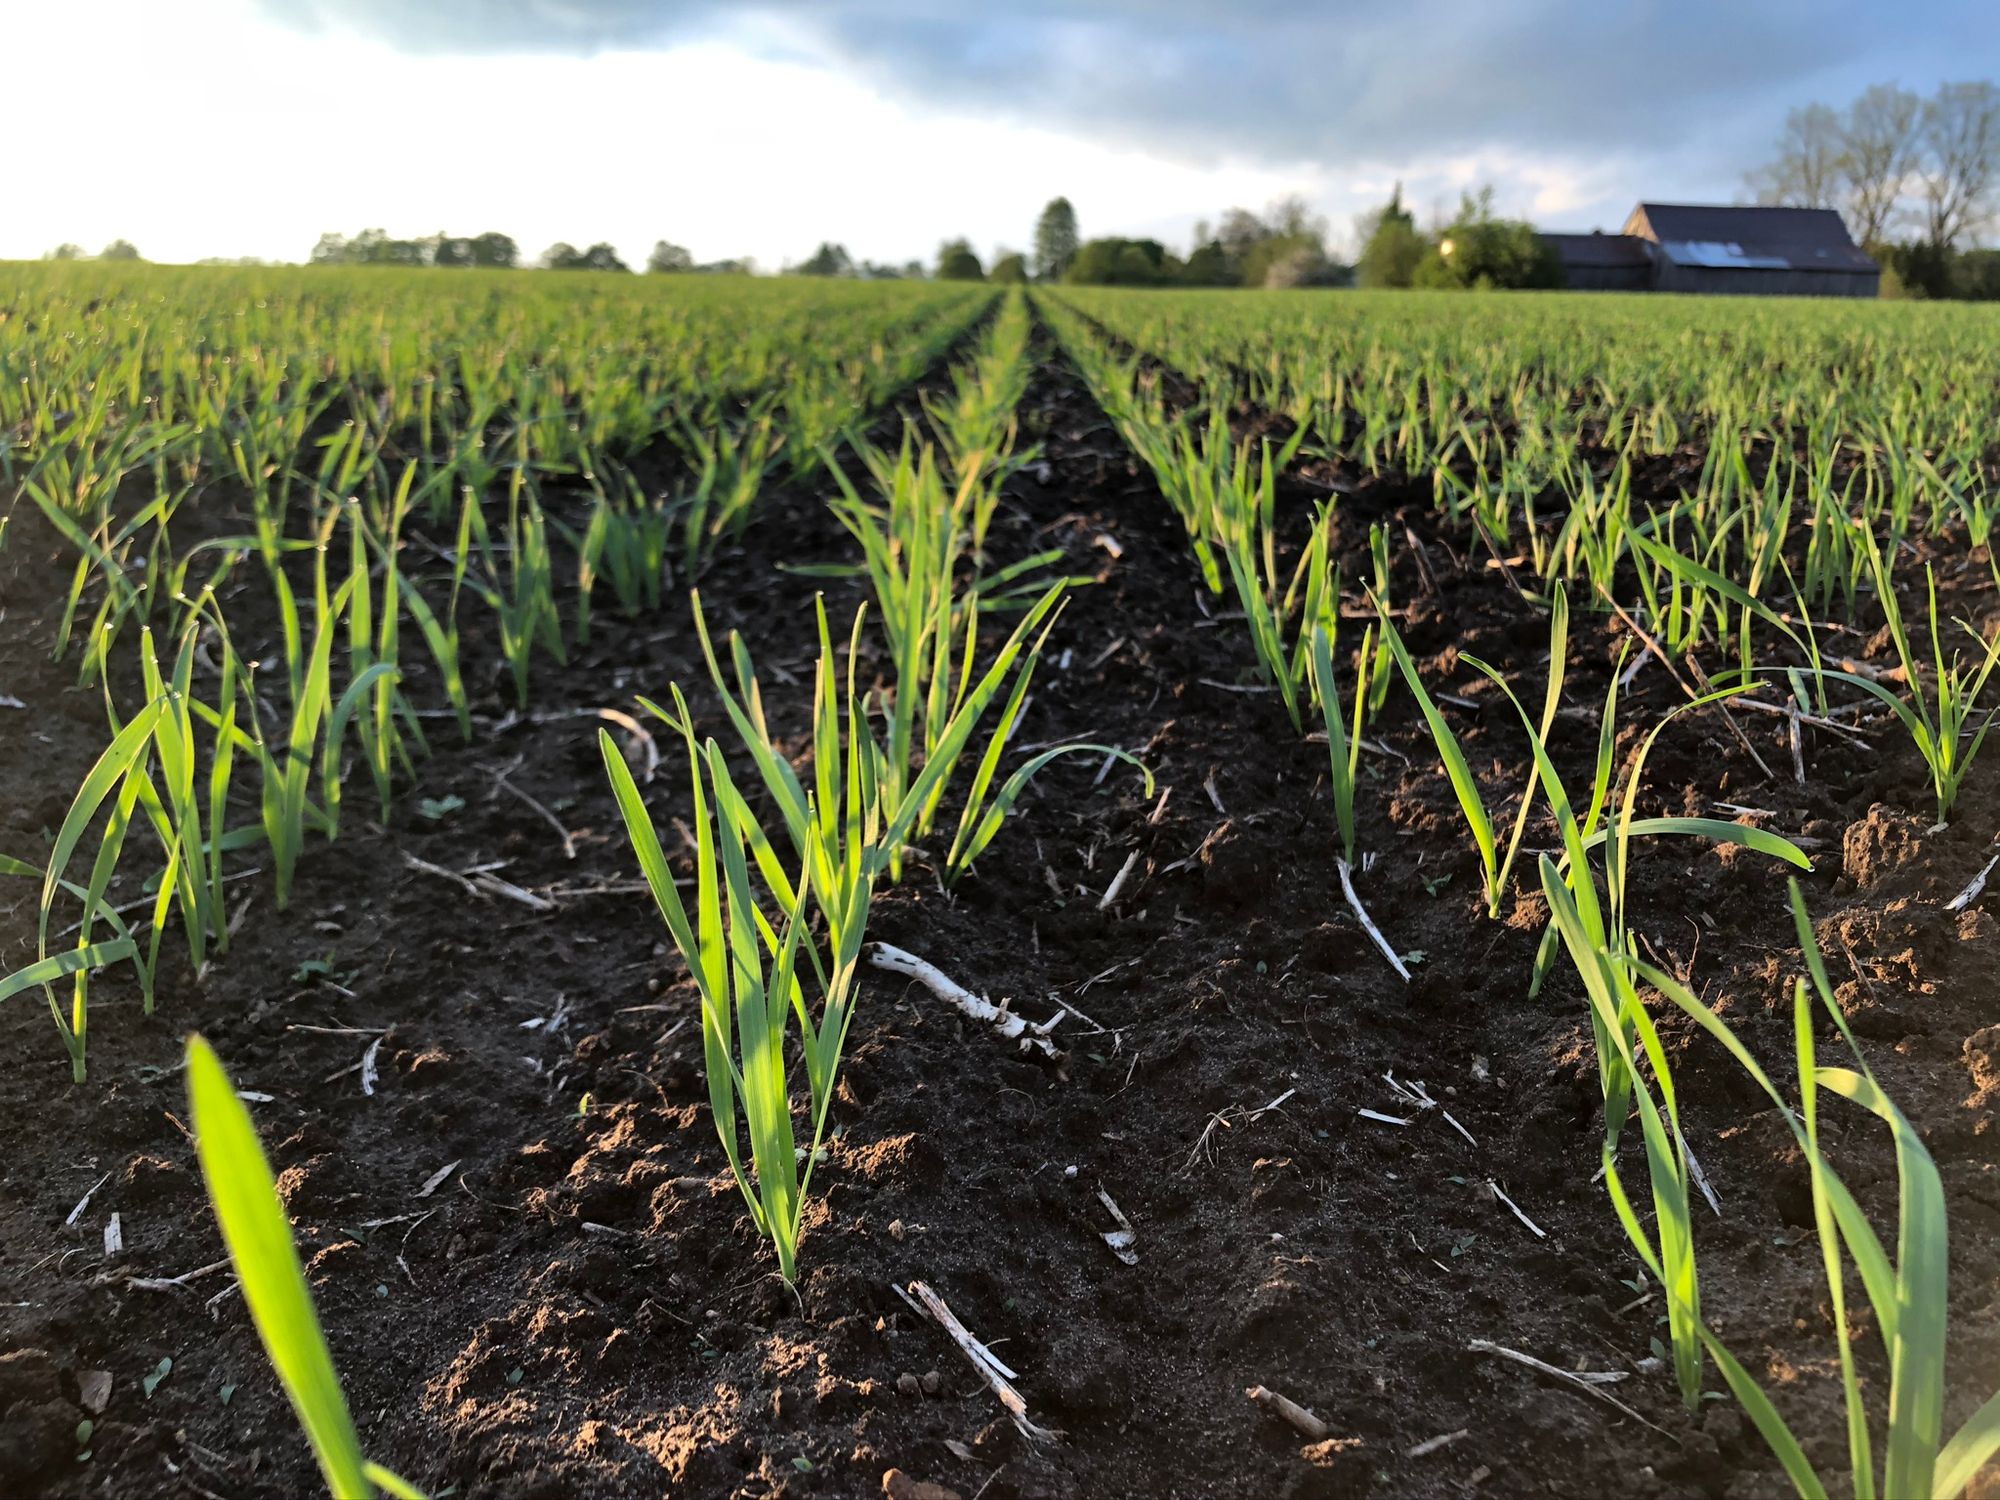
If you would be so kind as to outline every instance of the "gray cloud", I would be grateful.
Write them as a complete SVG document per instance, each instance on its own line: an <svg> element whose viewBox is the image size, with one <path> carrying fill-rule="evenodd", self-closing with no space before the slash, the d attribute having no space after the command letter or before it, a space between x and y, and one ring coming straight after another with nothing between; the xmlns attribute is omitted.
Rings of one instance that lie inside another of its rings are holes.
<svg viewBox="0 0 2000 1500"><path fill-rule="evenodd" d="M1913 85L2000 72L2000 37L1987 0L1934 0L1914 14L1856 0L1622 0L1407 0L1395 5L1348 0L1023 0L983 6L943 0L768 0L748 13L778 16L841 64L891 93L1211 159L1226 154L1333 168L1480 150L1539 152L1576 162L1622 156L1681 162L1683 171L1740 173L1767 144L1786 107L1817 97L1840 103L1868 82L1891 78ZM669 46L740 22L745 8L701 0L260 0L266 12L296 27L356 29L418 52L577 52Z"/></svg>

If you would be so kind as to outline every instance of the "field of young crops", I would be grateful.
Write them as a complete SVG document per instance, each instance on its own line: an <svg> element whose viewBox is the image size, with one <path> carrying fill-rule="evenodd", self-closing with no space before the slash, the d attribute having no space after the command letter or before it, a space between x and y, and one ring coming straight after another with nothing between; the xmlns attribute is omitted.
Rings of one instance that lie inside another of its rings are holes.
<svg viewBox="0 0 2000 1500"><path fill-rule="evenodd" d="M1181 293L885 281L70 265L0 266L0 1493L64 1497L561 1496L1223 1497L1984 1495L2000 1440L2000 971L1987 877L2000 865L2000 751L1978 755L1999 692L2000 316L1969 307L1535 294Z"/></svg>

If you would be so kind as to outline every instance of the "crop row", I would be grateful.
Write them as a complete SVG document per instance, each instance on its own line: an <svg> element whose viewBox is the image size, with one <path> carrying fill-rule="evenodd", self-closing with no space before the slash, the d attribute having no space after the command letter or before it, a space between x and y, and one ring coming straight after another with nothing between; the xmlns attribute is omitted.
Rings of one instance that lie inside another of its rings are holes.
<svg viewBox="0 0 2000 1500"><path fill-rule="evenodd" d="M1796 1104L1785 1098L1720 1014L1643 956L1630 919L1629 853L1633 840L1682 836L1734 844L1808 870L1798 846L1764 828L1705 818L1636 816L1645 760L1674 718L1702 709L1758 708L1831 725L1886 711L1928 767L1943 823L1987 732L1977 701L2000 657L2000 640L1940 618L1933 575L1916 648L1892 576L1913 530L1985 547L1990 440L1961 430L1968 404L1871 426L1830 394L1802 439L1781 431L1794 412L1781 361L1741 360L1711 385L1672 387L1689 406L1674 417L1604 402L1586 428L1576 362L1537 392L1535 303L1501 303L1521 325L1510 421L1475 436L1468 414L1493 397L1481 350L1459 327L1430 327L1434 343L1411 369L1383 341L1335 355L1326 341L1355 328L1346 298L1319 301L1318 317L1258 345L1243 325L1270 312L1261 301L1102 295L1048 307L1067 353L1182 521L1205 588L1239 606L1264 676L1300 730L1314 702L1329 746L1341 886L1355 917L1400 975L1410 977L1355 892L1357 749L1394 670L1421 711L1481 862L1489 919L1498 920L1538 792L1559 835L1559 852L1539 855L1537 882L1551 914L1528 990L1539 992L1560 952L1568 957L1588 1001L1603 1097L1602 1178L1635 1250L1666 1296L1673 1365L1684 1402L1696 1409L1712 1363L1802 1495L1825 1495L1828 1485L1763 1389L1703 1319L1693 1209L1702 1176L1684 1133L1672 1066L1652 1013L1662 1003L1684 1012L1747 1070L1790 1128L1808 1165L1848 1412L1849 1481L1857 1495L1958 1494L2000 1445L2000 1394L1945 1442L1948 1224L1939 1178L1919 1135L1879 1086L1834 997L1797 881L1790 902L1809 973L1795 987ZM1370 529L1364 632L1343 706L1335 657L1343 588L1331 533L1340 494L1316 507L1300 544L1281 546L1277 480L1299 453L1375 471L1394 461L1404 481L1435 477L1434 496L1469 552L1482 541L1549 625L1548 675L1539 712L1532 714L1500 671L1468 654L1460 660L1491 680L1517 713L1533 759L1508 830L1396 629L1382 526ZM1682 683L1687 701L1650 727L1621 767L1616 751L1622 656L1596 723L1594 768L1583 788L1566 785L1549 748L1563 696L1572 590L1620 616ZM1819 1093L1848 1098L1890 1128L1900 1183L1897 1249L1893 1259L1820 1148ZM1245 359L1274 372L1309 359L1328 401L1294 408L1288 438L1237 436ZM1827 665L1813 607L1884 628L1895 646L1907 699L1871 674ZM1695 486L1651 500L1632 480L1649 441L1700 422L1709 446ZM1849 1271L1860 1278L1892 1371L1886 1405L1870 1410L1845 1309ZM1621 1174L1621 1148L1636 1117L1651 1221ZM1852 1054L1853 1068L1819 1065L1817 1035L1829 1029ZM1941 438L1956 433L1945 468L1896 444ZM1132 313L1130 344L1082 309ZM1923 356L1965 379L1941 341ZM1519 538L1529 556L1501 557L1495 536ZM1704 647L1734 659L1706 674L1697 659ZM1754 480L1747 453L1761 442L1764 474ZM1288 337L1320 355L1283 354ZM1647 399L1669 386L1655 368Z"/></svg>
<svg viewBox="0 0 2000 1500"><path fill-rule="evenodd" d="M1063 742L1021 758L1009 745L1068 588L1052 554L998 555L991 524L1006 479L1025 462L1014 415L1034 356L1030 306L1011 293L925 414L882 448L852 430L989 305L955 289L756 292L751 339L752 292L717 288L668 307L495 288L442 312L393 287L371 312L358 290L282 280L268 305L224 304L213 283L53 284L0 325L0 419L12 478L78 554L60 642L105 689L111 744L82 783L45 863L5 867L40 882L36 961L0 983L0 997L41 988L81 1080L92 972L130 963L149 1002L164 933L176 919L195 970L228 945L224 856L267 852L282 906L303 848L338 833L348 766L360 762L388 819L396 781L426 749L415 684L431 681L466 735L473 727L459 656L466 601L487 611L522 703L540 658L563 659L604 591L627 613L659 607L674 569L695 580L715 542L743 524L778 453L822 485L855 545L870 604L840 629L821 605L809 680L760 678L748 643L695 626L728 732L699 734L684 683L644 706L678 746L692 809L692 859L678 881L623 749L604 735L604 766L637 861L699 994L710 1106L742 1200L788 1280L864 963L873 897L949 829L940 879L962 877L1052 758L1116 748ZM1725 708L1839 726L1882 714L1908 731L1947 818L1985 732L1978 703L2000 646L1938 617L1905 621L1896 570L1914 538L1986 544L1996 357L1947 323L1868 324L1869 309L1738 317L1700 304L1578 314L1561 298L1436 307L1341 298L1136 297L1103 291L1036 299L1039 312L1185 528L1192 574L1241 614L1257 663L1296 731L1326 735L1343 899L1389 963L1409 976L1365 906L1357 751L1402 684L1457 798L1496 919L1538 806L1559 843L1533 860L1550 918L1529 990L1567 961L1593 1023L1603 1103L1602 1168L1613 1208L1665 1300L1676 1380L1691 1407L1715 1367L1804 1495L1827 1491L1778 1411L1704 1320L1691 1204L1701 1182L1654 1013L1670 1005L1717 1039L1773 1100L1810 1168L1819 1245L1837 1310L1854 1275L1873 1309L1892 1374L1885 1411L1871 1411L1844 1315L1836 1315L1855 1493L1955 1493L2000 1446L2000 1396L1946 1441L1945 1202L1923 1142L1880 1088L1831 993L1800 892L1791 897L1808 972L1795 986L1797 1100L1785 1098L1721 1017L1645 959L1632 934L1629 852L1638 839L1726 841L1800 868L1807 856L1777 833L1703 818L1639 816L1645 758L1679 715ZM1533 767L1517 790L1483 783L1398 630L1391 537L1378 523L1345 574L1338 483L1294 504L1301 464L1361 470L1425 495L1548 621L1550 670L1534 713L1499 672L1467 657L1516 707ZM198 1042L189 1073L205 1171L251 1309L336 1494L403 1484L363 1462L247 1118ZM1617 754L1622 660L1598 709L1588 781L1567 786L1552 753L1573 607L1613 611L1686 688L1686 701ZM1899 1166L1899 1231L1892 1256L1819 1147L1819 1094L1844 1096L1888 1126ZM283 660L246 662L224 605L240 572L274 602ZM1882 626L1900 654L1895 681L1841 663L1827 632ZM189 502L212 485L234 494L249 529L208 535ZM142 920L108 894L138 843L149 847ZM810 753L795 765L772 723L810 726ZM1854 1066L1821 1066L1815 1048L1830 1029ZM57 941L57 913L80 911L73 945Z"/></svg>

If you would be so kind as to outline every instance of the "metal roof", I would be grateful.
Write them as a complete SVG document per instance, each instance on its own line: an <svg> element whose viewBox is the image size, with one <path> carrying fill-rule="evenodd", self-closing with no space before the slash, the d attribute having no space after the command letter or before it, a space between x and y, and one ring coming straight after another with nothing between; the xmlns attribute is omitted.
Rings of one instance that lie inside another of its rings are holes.
<svg viewBox="0 0 2000 1500"><path fill-rule="evenodd" d="M1667 259L1679 265L1709 268L1875 273L1879 268L1871 258L1855 246L1838 212L1828 209L1758 206L1673 205L1641 202L1624 225L1625 234L1655 241Z"/></svg>

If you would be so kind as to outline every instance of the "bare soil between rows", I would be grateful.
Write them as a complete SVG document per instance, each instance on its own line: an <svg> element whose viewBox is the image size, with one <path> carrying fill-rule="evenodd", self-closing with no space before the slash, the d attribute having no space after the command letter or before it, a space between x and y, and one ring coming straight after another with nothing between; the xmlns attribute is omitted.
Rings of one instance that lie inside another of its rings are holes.
<svg viewBox="0 0 2000 1500"><path fill-rule="evenodd" d="M1179 524L1067 367L1050 358L1022 409L1043 461L1013 481L993 538L1001 558L1058 544L1092 584L1075 591L1038 680L1021 740L1101 739L1142 753L1166 797L1081 758L1056 763L967 881L947 893L924 865L879 900L873 931L1040 1021L1065 1003L1066 1069L1026 1057L899 980L867 974L794 1293L748 1226L709 1120L694 994L636 877L597 756L597 713L681 682L706 726L723 726L684 606L628 623L600 600L589 645L538 672L530 713L511 713L491 641L469 641L480 727L466 748L446 719L386 830L354 808L339 843L309 847L288 912L255 875L237 944L200 979L170 965L151 1019L122 979L97 987L89 1083L75 1088L45 1012L30 996L0 1014L0 1492L57 1497L289 1497L315 1492L317 1473L224 1269L161 1286L222 1258L185 1129L178 1048L190 1028L208 1035L255 1106L368 1451L434 1493L503 1497L876 1495L890 1469L967 1497L1756 1496L1787 1486L1728 1400L1688 1413L1649 1357L1665 1326L1595 1176L1601 1121L1585 1004L1566 971L1529 999L1540 899L1486 920L1471 844L1420 720L1399 688L1364 766L1361 894L1416 973L1401 984L1340 900L1324 746L1300 740L1257 678L1243 625L1202 592ZM1953 1216L1955 1424L2000 1371L2000 1052L1990 891L1956 914L1943 906L1985 863L2000 805L1982 765L1950 829L1932 833L1922 770L1908 744L1807 735L1808 786L1793 785L1780 721L1741 717L1777 780L1769 781L1708 711L1677 720L1650 760L1642 811L1711 813L1726 801L1811 846L1806 894L1853 1026L1940 1165ZM1800 1163L1769 1105L1713 1046L1669 1022L1690 1138L1722 1205L1696 1226L1710 1317L1833 1472L1843 1451L1830 1324ZM1452 711L1496 799L1525 778L1525 744L1509 708L1455 653L1478 653L1539 699L1547 624L1449 536L1417 488L1348 476L1335 516L1348 578L1361 577L1369 522L1391 522L1403 632L1427 675L1480 707ZM1753 855L1680 843L1641 850L1632 874L1637 928L1788 1079L1790 977L1800 969L1780 870ZM29 705L0 711L0 850L35 859L104 734L101 698L47 658L70 559L23 516L0 558L0 689ZM843 618L858 590L785 569L853 557L819 495L788 484L701 582L711 626L744 630L768 683L809 667L815 588ZM923 1280L1015 1370L1032 1415L1061 1441L1026 1443L955 1348L892 1290ZM1577 610L1560 761L1581 776L1620 637L1614 618ZM1871 1208L1893 1201L1893 1164L1858 1116L1836 1115L1843 1169ZM1467 1346L1485 1339L1567 1368L1626 1371L1612 1406ZM485 866L558 902L553 915L471 896L404 857L453 871ZM1634 678L1622 716L1625 749L1681 696L1656 664ZM1333 1437L1312 1445L1244 1399L1260 1383L1318 1412ZM0 890L0 965L32 952L33 891ZM1411 1117L1385 1075L1426 1085L1472 1138L1429 1111L1396 1128L1357 1110ZM1991 609L1984 562L1940 578L1954 611ZM671 757L647 790L663 829L690 810ZM1137 1228L1137 1266L1110 1253L1102 1188ZM75 1431L98 1370L111 1391L81 1460ZM503 781L556 813L576 857ZM380 1084L364 1095L357 1063L379 1036ZM1297 513L1325 490L1299 477L1282 498ZM107 1260L102 1230L117 1212L126 1248ZM465 803L427 820L420 797ZM1099 898L1136 851L1118 899Z"/></svg>

